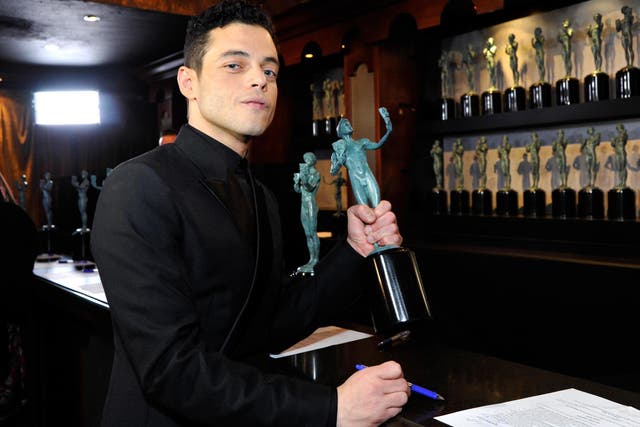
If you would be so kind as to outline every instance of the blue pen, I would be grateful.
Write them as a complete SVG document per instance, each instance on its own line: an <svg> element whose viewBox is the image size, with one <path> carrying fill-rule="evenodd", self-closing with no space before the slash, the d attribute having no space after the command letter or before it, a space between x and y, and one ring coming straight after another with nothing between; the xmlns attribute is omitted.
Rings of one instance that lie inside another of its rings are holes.
<svg viewBox="0 0 640 427"><path fill-rule="evenodd" d="M427 389L421 386L408 382L410 389L414 392L425 396L435 400L445 400L442 396L437 393ZM355 366L357 370L361 370L367 368L367 366L362 364L356 364Z"/></svg>

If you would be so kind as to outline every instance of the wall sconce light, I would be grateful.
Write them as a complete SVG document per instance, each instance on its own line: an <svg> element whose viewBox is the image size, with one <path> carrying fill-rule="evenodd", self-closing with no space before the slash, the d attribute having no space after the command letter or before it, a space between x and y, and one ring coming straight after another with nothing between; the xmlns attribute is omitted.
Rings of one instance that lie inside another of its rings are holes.
<svg viewBox="0 0 640 427"><path fill-rule="evenodd" d="M340 51L344 54L349 54L354 40L359 34L359 30L356 28L351 28L346 32L342 38L340 45Z"/></svg>
<svg viewBox="0 0 640 427"><path fill-rule="evenodd" d="M311 41L306 44L302 52L301 62L305 62L314 61L322 57L322 52L320 47L317 42Z"/></svg>

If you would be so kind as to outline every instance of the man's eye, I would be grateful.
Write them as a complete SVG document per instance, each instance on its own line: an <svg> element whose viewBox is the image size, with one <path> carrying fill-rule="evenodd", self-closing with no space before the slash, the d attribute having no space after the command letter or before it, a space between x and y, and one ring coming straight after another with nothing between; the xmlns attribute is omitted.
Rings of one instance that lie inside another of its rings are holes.
<svg viewBox="0 0 640 427"><path fill-rule="evenodd" d="M277 73L275 71L271 70L264 70L264 72L266 76L274 79L277 78Z"/></svg>
<svg viewBox="0 0 640 427"><path fill-rule="evenodd" d="M235 64L228 64L224 66L227 68L228 68L232 70L236 70L240 69L240 66L241 65L233 63Z"/></svg>

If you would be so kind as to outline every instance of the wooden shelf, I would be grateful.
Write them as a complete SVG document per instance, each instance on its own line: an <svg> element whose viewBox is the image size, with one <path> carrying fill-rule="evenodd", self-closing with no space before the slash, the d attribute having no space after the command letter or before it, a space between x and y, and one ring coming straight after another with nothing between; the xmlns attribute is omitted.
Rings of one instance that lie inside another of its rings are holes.
<svg viewBox="0 0 640 427"><path fill-rule="evenodd" d="M640 257L637 250L637 242L640 238L640 225L637 220L625 221L541 218L482 216L465 216L433 215L425 222L422 237L409 244L431 250L459 252L534 259L595 265L597 264L625 268L640 269Z"/></svg>
<svg viewBox="0 0 640 427"><path fill-rule="evenodd" d="M540 109L534 109L517 112L501 113L492 115L466 118L458 118L444 121L440 120L430 120L422 123L422 134L429 135L455 135L518 129L548 127L587 122L597 122L616 121L640 117L640 97L626 98L564 106L557 106Z"/></svg>

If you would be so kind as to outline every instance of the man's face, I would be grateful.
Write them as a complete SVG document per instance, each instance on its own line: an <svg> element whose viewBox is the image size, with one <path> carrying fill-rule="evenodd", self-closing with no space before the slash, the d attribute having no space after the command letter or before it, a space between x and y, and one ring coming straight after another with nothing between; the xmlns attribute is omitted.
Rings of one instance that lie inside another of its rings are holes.
<svg viewBox="0 0 640 427"><path fill-rule="evenodd" d="M268 31L259 26L233 23L223 27L212 30L209 35L209 49L203 58L201 73L196 77L195 70L187 69L191 78L186 84L192 87L180 88L189 100L189 123L204 132L232 148L241 148L252 137L262 134L271 122L275 111L277 98L277 86L276 79L279 68L276 48Z"/></svg>

